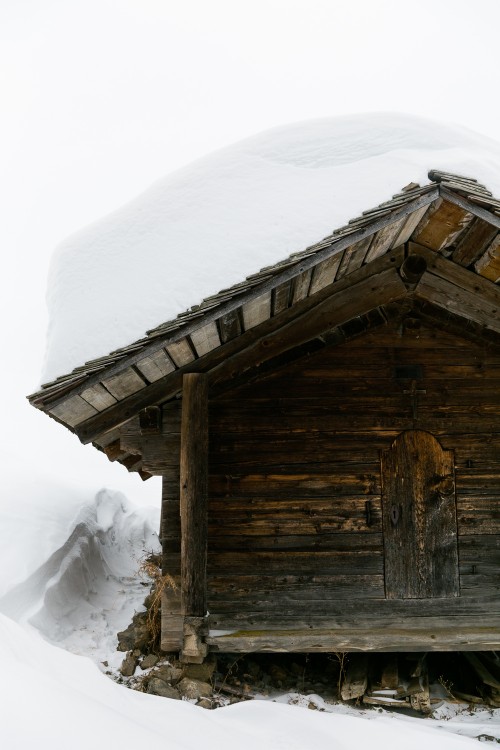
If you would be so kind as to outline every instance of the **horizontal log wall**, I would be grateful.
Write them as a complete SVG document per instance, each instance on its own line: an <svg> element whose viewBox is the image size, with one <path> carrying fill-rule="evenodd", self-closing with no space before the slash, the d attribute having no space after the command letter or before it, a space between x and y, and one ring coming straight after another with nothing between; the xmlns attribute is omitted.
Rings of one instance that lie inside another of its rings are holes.
<svg viewBox="0 0 500 750"><path fill-rule="evenodd" d="M404 334L401 323L393 323L339 346L327 348L279 372L213 399L210 406L208 601L212 628L284 628L283 622L313 624L319 617L331 622L384 627L389 621L401 625L407 616L443 618L443 600L385 601L380 472L380 451L386 450L399 433L407 429L430 430L455 456L461 597L445 603L447 621L500 611L500 356L445 332L423 328ZM417 368L417 389L427 391L414 399L403 391L410 390L411 380L395 378L406 367Z"/></svg>

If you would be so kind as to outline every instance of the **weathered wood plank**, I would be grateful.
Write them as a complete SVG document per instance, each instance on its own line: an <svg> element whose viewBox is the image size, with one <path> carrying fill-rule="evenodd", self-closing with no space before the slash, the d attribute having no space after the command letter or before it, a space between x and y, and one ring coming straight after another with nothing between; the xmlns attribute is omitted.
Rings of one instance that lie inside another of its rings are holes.
<svg viewBox="0 0 500 750"><path fill-rule="evenodd" d="M184 375L181 432L180 473L180 497L182 537L181 542L181 583L182 611L185 616L196 617L204 617L207 610L206 571L207 544L208 438L208 386L206 376L198 372Z"/></svg>
<svg viewBox="0 0 500 750"><path fill-rule="evenodd" d="M191 340L198 356L200 357L208 353L222 344L221 343L218 330L215 322L211 322L191 333Z"/></svg>
<svg viewBox="0 0 500 750"><path fill-rule="evenodd" d="M344 550L349 547L349 539L353 534L326 533L308 534L286 534L278 533L274 536L270 535L248 534L234 534L228 533L225 537L211 534L212 528L209 528L210 551L215 554L219 552L229 552L235 550L253 552L257 551L266 552L286 551L293 552L309 552L313 554L317 552L336 552ZM381 552L383 546L379 534L365 534L364 547L369 549L373 547L377 552Z"/></svg>
<svg viewBox="0 0 500 750"><path fill-rule="evenodd" d="M295 278L293 282L292 304L295 304L308 296L309 290L311 283L312 270L308 269Z"/></svg>
<svg viewBox="0 0 500 750"><path fill-rule="evenodd" d="M98 414L98 410L90 404L79 395L75 395L68 398L55 406L48 409L49 413L66 424L74 427L91 417Z"/></svg>
<svg viewBox="0 0 500 750"><path fill-rule="evenodd" d="M482 219L498 229L500 229L500 217L473 201L469 200L465 197L443 187L440 187L440 193L444 199L452 203L473 215Z"/></svg>
<svg viewBox="0 0 500 750"><path fill-rule="evenodd" d="M112 395L100 383L93 386L81 392L81 397L94 407L97 411L101 411L116 403L116 398Z"/></svg>
<svg viewBox="0 0 500 750"><path fill-rule="evenodd" d="M414 241L439 253L450 245L461 232L469 225L473 218L471 213L455 203L440 198L427 213L422 223L417 228L413 236Z"/></svg>
<svg viewBox="0 0 500 750"><path fill-rule="evenodd" d="M358 269L364 263L371 244L374 238L368 237L345 249L340 265L338 269L336 278L341 279L353 271Z"/></svg>
<svg viewBox="0 0 500 750"><path fill-rule="evenodd" d="M167 652L177 651L182 647L183 635L183 618L181 606L181 582L180 578L181 566L180 492L179 471L180 439L178 439L177 447L172 449L177 457L177 465L169 471L168 475L163 477L161 522L160 537L163 551L162 560L162 574L167 577L167 584L162 591L161 612L161 648Z"/></svg>
<svg viewBox="0 0 500 750"><path fill-rule="evenodd" d="M454 624L450 627L430 630L424 627L419 631L413 630L384 628L379 631L357 629L321 631L300 631L250 632L240 631L230 635L215 636L210 634L207 640L208 645L220 652L234 653L243 652L339 652L362 651L396 652L417 651L457 651L497 650L500 645L499 631L490 626L479 629L476 627L462 628Z"/></svg>
<svg viewBox="0 0 500 750"><path fill-rule="evenodd" d="M365 548L348 551L316 551L312 553L308 551L256 551L248 552L236 550L225 552L213 552L209 550L208 559L208 568L210 576L226 574L230 570L236 575L245 575L250 570L259 575L272 574L282 574L314 576L320 572L324 575L342 575L348 571L350 575L382 575L383 569L382 549L380 545L373 549L369 549L368 542Z"/></svg>
<svg viewBox="0 0 500 750"><path fill-rule="evenodd" d="M385 573L386 596L390 599L399 599L439 597L455 597L459 595L457 533L455 498L454 457L452 452L443 450L437 440L428 432L413 430L404 433L397 438L390 450L382 454L382 508L384 531Z"/></svg>
<svg viewBox="0 0 500 750"><path fill-rule="evenodd" d="M250 496L275 497L284 494L295 494L304 497L329 497L333 494L338 496L347 495L351 496L357 494L376 495L380 494L380 480L379 473L354 475L349 472L340 473L311 473L298 474L257 474L224 476L218 475L210 475L210 491L212 495L218 494L224 495L233 493L240 497Z"/></svg>
<svg viewBox="0 0 500 750"><path fill-rule="evenodd" d="M482 276L496 283L498 283L500 279L500 234L499 232L495 238L483 254L477 261L475 265L475 270Z"/></svg>
<svg viewBox="0 0 500 750"><path fill-rule="evenodd" d="M137 367L144 376L150 383L158 380L175 370L175 366L162 348L150 356L138 361Z"/></svg>
<svg viewBox="0 0 500 750"><path fill-rule="evenodd" d="M374 237L366 256L364 262L368 263L387 252L393 245L396 238L401 232L406 222L406 217L403 218L379 230Z"/></svg>
<svg viewBox="0 0 500 750"><path fill-rule="evenodd" d="M270 613L257 610L241 612L235 607L224 612L213 610L210 615L210 627L230 630L333 629L341 629L371 627L375 630L387 627L410 630L422 628L424 620L431 631L449 626L452 620L463 627L477 627L478 618L488 617L488 623L493 627L500 628L500 603L498 598L488 602L476 592L475 596L446 599L410 600L389 600L382 598L365 602L359 600L323 601L323 610L313 611L309 608L294 612L288 607L283 606L281 610Z"/></svg>
<svg viewBox="0 0 500 750"><path fill-rule="evenodd" d="M271 314L271 293L270 291L263 294L251 301L242 305L242 313L244 328L247 331L255 327L270 318Z"/></svg>
<svg viewBox="0 0 500 750"><path fill-rule="evenodd" d="M105 387L117 400L121 400L141 390L146 386L145 382L137 372L131 368L130 368L110 378L104 379L102 382Z"/></svg>
<svg viewBox="0 0 500 750"><path fill-rule="evenodd" d="M190 363L196 358L188 342L187 338L184 338L167 346L166 348L167 352L177 368L181 368Z"/></svg>
<svg viewBox="0 0 500 750"><path fill-rule="evenodd" d="M209 611L220 611L224 606L241 611L252 609L257 605L260 609L269 613L281 608L295 606L302 612L304 605L315 603L321 607L321 603L336 598L355 600L379 599L383 596L384 584L382 575L365 575L355 574L351 576L322 576L310 577L289 575L286 580L274 580L269 575L264 582L263 577L231 576L208 579L209 589L208 603ZM299 582L291 582L296 578Z"/></svg>
<svg viewBox="0 0 500 750"><path fill-rule="evenodd" d="M341 689L341 698L345 701L357 699L364 695L368 685L368 661L367 654L352 654L348 660L345 677Z"/></svg>
<svg viewBox="0 0 500 750"><path fill-rule="evenodd" d="M224 344L239 336L242 332L239 310L237 309L230 312L218 319L221 342Z"/></svg>
<svg viewBox="0 0 500 750"><path fill-rule="evenodd" d="M428 206L424 206L408 216L399 233L395 238L393 242L393 247L397 247L404 244L409 241L413 233L428 210Z"/></svg>
<svg viewBox="0 0 500 750"><path fill-rule="evenodd" d="M500 331L500 309L491 305L488 301L452 283L429 272L425 272L417 286L416 293L433 304L456 313L464 318L470 319L494 331Z"/></svg>
<svg viewBox="0 0 500 750"><path fill-rule="evenodd" d="M337 271L341 262L342 257L342 253L335 254L318 264L313 270L309 294L312 295L328 286L334 282L336 277Z"/></svg>
<svg viewBox="0 0 500 750"><path fill-rule="evenodd" d="M429 272L445 280L450 282L486 303L490 304L494 307L498 305L500 297L500 290L482 277L472 273L468 270L457 264L450 261L445 258L422 247L414 243L409 243L409 253L416 253L422 255L425 259L427 263Z"/></svg>
<svg viewBox="0 0 500 750"><path fill-rule="evenodd" d="M457 244L456 248L451 256L453 261L465 267L470 265L476 261L481 256L497 234L497 229L490 224L478 218L474 218L466 231Z"/></svg>
<svg viewBox="0 0 500 750"><path fill-rule="evenodd" d="M272 295L272 316L277 315L287 309L290 304L292 281L288 280L274 289Z"/></svg>

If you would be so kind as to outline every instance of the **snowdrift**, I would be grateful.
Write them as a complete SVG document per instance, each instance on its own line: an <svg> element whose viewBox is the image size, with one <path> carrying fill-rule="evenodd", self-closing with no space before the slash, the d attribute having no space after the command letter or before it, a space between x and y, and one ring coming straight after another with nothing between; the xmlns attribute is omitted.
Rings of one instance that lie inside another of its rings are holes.
<svg viewBox="0 0 500 750"><path fill-rule="evenodd" d="M147 583L137 575L141 560L147 553L161 549L155 529L158 525L158 511L154 509L135 510L121 493L101 489L92 503L83 506L76 517L73 528L66 541L39 567L25 580L12 588L0 599L0 611L15 620L30 624L49 640L73 652L104 659L116 650L116 633L128 625L133 611L141 609L147 591Z"/></svg>
<svg viewBox="0 0 500 750"><path fill-rule="evenodd" d="M116 684L102 673L104 659L117 668L124 654L116 653L116 631L127 625L135 609L140 607L146 591L135 574L139 554L157 544L153 521L157 523L156 510L134 508L121 494L104 490L97 495L95 501L82 507L65 541L28 579L9 590L0 601L0 610L20 619L24 626L0 613L0 659L4 677L0 691L1 701L0 746L15 750L32 747L55 750L121 747L129 749L146 746L151 750L203 748L222 750L253 750L257 744L262 750L302 750L313 747L319 750L350 750L354 747L382 750L393 744L403 744L409 750L449 750L474 746L470 737L499 735L500 711L479 710L471 716L446 710L441 721L426 721L374 711L362 711L346 706L327 704L318 696L281 695L274 702L257 700L207 712L189 703L136 692ZM12 535L11 545L21 538L19 533ZM318 710L306 710L312 703ZM92 655L93 660L76 654ZM45 639L64 647L59 649Z"/></svg>
<svg viewBox="0 0 500 750"><path fill-rule="evenodd" d="M0 743L10 750L25 750L30 747L55 750L88 750L89 746L97 750L117 746L128 749L146 747L150 750L202 748L222 750L254 750L256 745L263 750L289 749L345 750L368 747L372 750L383 750L396 741L408 750L420 750L424 746L432 750L455 750L475 746L472 740L441 732L417 721L395 722L386 716L375 722L344 715L302 710L295 707L258 701L240 704L209 712L182 701L174 701L129 690L105 678L91 661L51 646L33 633L28 633L5 616L0 615L0 657L5 677L1 694L2 716L0 727Z"/></svg>

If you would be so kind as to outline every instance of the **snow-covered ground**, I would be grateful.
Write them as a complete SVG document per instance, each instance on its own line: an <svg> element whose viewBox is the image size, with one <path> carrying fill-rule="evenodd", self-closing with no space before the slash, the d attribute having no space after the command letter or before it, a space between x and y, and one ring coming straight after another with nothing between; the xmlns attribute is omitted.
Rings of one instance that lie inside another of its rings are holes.
<svg viewBox="0 0 500 750"><path fill-rule="evenodd" d="M6 591L0 601L0 662L2 666L0 747L24 750L34 746L45 750L102 748L116 744L127 749L141 746L190 750L201 747L225 750L292 749L341 750L365 748L372 750L404 745L407 750L443 750L471 746L479 739L492 744L500 740L500 711L480 707L471 711L466 705L446 704L438 709L433 718L419 719L375 709L364 709L325 702L321 696L287 693L207 711L188 702L158 697L130 690L104 675L103 661L116 670L124 655L116 651L116 631L126 628L134 611L140 610L147 590L136 573L143 555L157 547L158 509L136 508L122 495L105 489L78 509L72 523L60 522L68 534L64 540L52 530L61 505L57 493L51 508L49 488L45 488L43 507L34 493L17 516L10 515L10 523L0 527L2 551L9 551L10 566L2 567ZM25 545L26 532L53 539L54 548L40 565L36 546ZM23 559L28 576L9 586L9 570L15 570Z"/></svg>

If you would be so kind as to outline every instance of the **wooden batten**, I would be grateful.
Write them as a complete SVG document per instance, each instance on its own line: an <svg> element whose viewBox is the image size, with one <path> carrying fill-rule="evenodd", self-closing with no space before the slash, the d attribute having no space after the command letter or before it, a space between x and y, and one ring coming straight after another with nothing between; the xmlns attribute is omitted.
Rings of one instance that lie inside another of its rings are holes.
<svg viewBox="0 0 500 750"><path fill-rule="evenodd" d="M198 373L184 374L181 429L180 482L181 529L182 533L181 556L182 611L186 617L204 617L207 609L206 574L207 543L208 471L208 389L206 375Z"/></svg>

